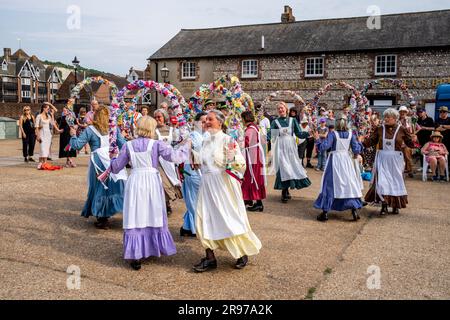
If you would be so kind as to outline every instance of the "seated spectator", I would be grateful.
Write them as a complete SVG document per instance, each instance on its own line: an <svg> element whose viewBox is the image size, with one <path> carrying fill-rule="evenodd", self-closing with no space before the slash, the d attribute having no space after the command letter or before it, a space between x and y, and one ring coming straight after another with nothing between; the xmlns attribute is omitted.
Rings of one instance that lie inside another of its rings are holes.
<svg viewBox="0 0 450 320"><path fill-rule="evenodd" d="M431 136L431 141L425 144L422 149L421 152L425 155L427 163L431 166L431 169L433 174L433 181L445 181L446 159L444 157L448 155L448 151L446 147L442 142L443 137L441 133L435 130ZM438 177L438 170L439 168L440 177Z"/></svg>

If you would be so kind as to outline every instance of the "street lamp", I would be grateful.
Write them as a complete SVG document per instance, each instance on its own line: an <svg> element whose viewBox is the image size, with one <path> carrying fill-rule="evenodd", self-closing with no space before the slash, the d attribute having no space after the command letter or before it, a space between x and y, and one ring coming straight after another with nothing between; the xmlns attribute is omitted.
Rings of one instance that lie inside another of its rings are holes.
<svg viewBox="0 0 450 320"><path fill-rule="evenodd" d="M77 69L79 66L80 62L77 58L76 55L74 59L72 62L73 65L75 70L75 87L77 84ZM77 104L77 97L75 97L75 104Z"/></svg>
<svg viewBox="0 0 450 320"><path fill-rule="evenodd" d="M161 76L164 80L164 84L165 83L168 81L166 80L169 76L169 72L170 72L168 68L166 67L166 63L164 63L164 67L162 69L161 67L160 73L161 71Z"/></svg>

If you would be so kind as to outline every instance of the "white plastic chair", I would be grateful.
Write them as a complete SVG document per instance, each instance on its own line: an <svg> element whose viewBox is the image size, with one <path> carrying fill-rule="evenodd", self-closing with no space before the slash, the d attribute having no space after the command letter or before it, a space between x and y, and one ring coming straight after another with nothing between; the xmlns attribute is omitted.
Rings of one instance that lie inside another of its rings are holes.
<svg viewBox="0 0 450 320"><path fill-rule="evenodd" d="M423 162L422 175L422 179L424 182L427 181L427 173L429 164L428 163L426 160L426 155L423 155ZM446 154L445 158L446 166L446 181L449 182L449 170L447 169L448 167L448 157Z"/></svg>

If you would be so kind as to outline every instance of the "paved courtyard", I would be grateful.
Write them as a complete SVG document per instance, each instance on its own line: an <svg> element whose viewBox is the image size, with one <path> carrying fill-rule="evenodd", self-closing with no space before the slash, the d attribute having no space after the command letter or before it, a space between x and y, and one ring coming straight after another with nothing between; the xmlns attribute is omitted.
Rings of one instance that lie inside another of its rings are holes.
<svg viewBox="0 0 450 320"><path fill-rule="evenodd" d="M293 198L288 204L281 204L271 178L264 213L249 213L249 218L253 229L263 243L263 248L258 256L250 258L250 265L241 272L232 268L234 261L226 252L217 251L219 266L216 271L198 275L191 271L191 266L203 256L204 252L197 239L181 239L178 233L184 211L184 202L177 202L169 219L169 225L178 249L178 255L145 261L140 272L133 271L122 258L122 218L119 214L112 219L112 230L97 230L93 225L94 220L79 217L86 195L87 156L77 158L78 168L52 172L37 171L34 165L23 163L20 140L1 140L0 147L0 299L404 299L450 299L450 276L447 271L450 264L450 205L449 201L450 183L423 182L417 177L407 180L410 205L397 216L378 217L378 208L369 206L362 210L360 222L351 222L351 213L331 214L329 223L319 223L314 219L319 212L311 207L320 187L320 173L309 170L313 186L304 190L292 192ZM67 283L69 265L78 267L81 274L80 290L68 290ZM54 139L54 155L59 141ZM54 161L63 165L64 160Z"/></svg>

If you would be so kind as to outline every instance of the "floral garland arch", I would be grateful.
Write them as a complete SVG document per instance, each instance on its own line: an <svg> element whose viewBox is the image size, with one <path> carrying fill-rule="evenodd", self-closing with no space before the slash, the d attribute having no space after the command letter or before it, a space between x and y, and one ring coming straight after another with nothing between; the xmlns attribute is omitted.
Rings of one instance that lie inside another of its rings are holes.
<svg viewBox="0 0 450 320"><path fill-rule="evenodd" d="M66 116L66 120L69 126L74 126L75 124L76 116L73 109L75 101L76 96L78 96L83 88L87 85L91 85L92 83L105 84L109 86L111 93L111 100L115 100L114 99L118 92L118 89L114 82L107 80L100 76L94 77L89 77L80 82L71 90L70 97L65 107L64 115Z"/></svg>
<svg viewBox="0 0 450 320"><path fill-rule="evenodd" d="M111 107L110 118L110 131L109 129L110 137L110 151L111 155L118 154L118 149L116 135L117 135L118 119L119 115L124 112L123 108L125 95L130 92L137 91L138 95L150 90L154 90L169 100L170 104L170 108L172 108L177 119L176 120L180 127L185 127L187 124L187 120L183 113L183 108L188 110L188 105L179 91L172 85L159 83L151 80L147 81L141 80L137 80L127 85L118 92L115 100Z"/></svg>
<svg viewBox="0 0 450 320"><path fill-rule="evenodd" d="M313 124L314 128L317 122L318 112L318 105L322 96L328 92L334 87L338 86L351 91L350 104L351 109L350 112L351 119L353 123L353 129L364 136L369 128L369 123L365 113L365 103L362 95L360 91L355 87L343 81L338 82L332 82L327 84L323 87L318 90L312 100L308 102L308 107L311 114L312 126Z"/></svg>
<svg viewBox="0 0 450 320"><path fill-rule="evenodd" d="M242 112L247 110L254 112L254 105L253 100L250 95L243 91L239 78L233 75L228 74L221 77L215 81L209 84L203 84L191 97L189 107L192 112L197 113L201 112L205 101L212 93L216 93L224 97L227 107L230 111L225 123L229 131L228 133L237 141L243 142L243 130L241 118ZM227 88L227 84L229 84L229 88Z"/></svg>
<svg viewBox="0 0 450 320"><path fill-rule="evenodd" d="M391 84L401 90L408 103L410 107L410 108L415 109L417 104L415 99L413 95L410 93L409 89L405 83L401 79L383 78L382 78L365 83L361 92L362 97L364 105L368 106L369 102L366 96L368 91L381 83L386 82Z"/></svg>

